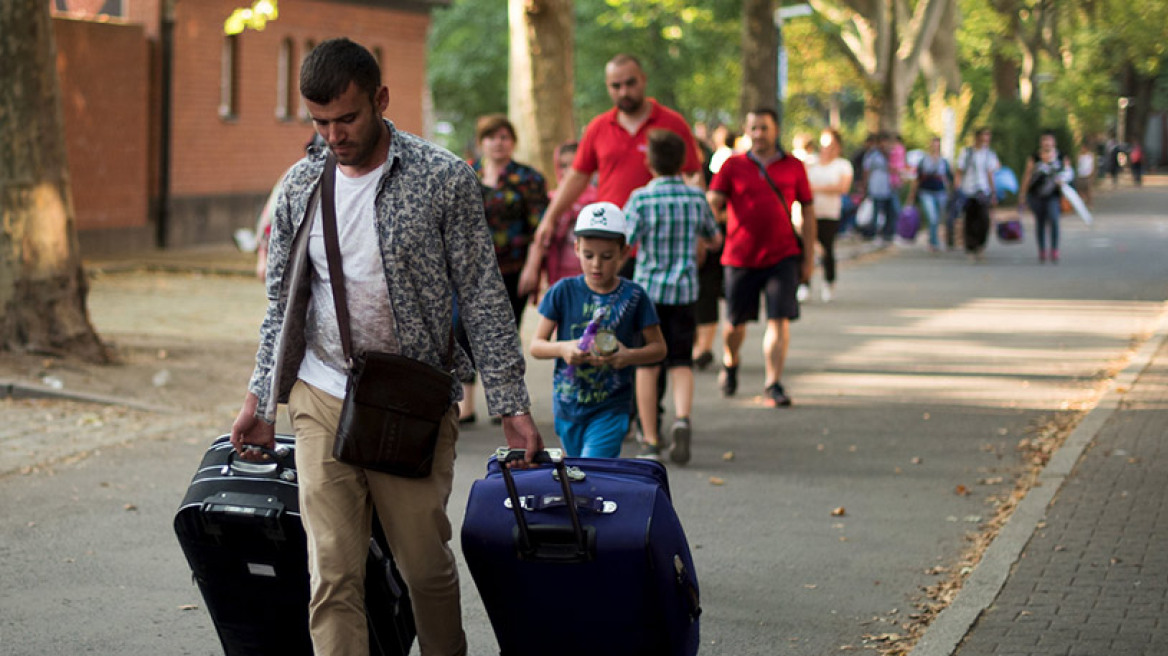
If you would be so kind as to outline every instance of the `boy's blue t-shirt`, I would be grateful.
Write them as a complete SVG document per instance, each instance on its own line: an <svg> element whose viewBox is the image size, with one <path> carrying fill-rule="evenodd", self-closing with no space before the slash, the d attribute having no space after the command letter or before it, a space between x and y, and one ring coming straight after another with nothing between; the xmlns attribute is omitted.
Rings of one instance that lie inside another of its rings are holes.
<svg viewBox="0 0 1168 656"><path fill-rule="evenodd" d="M621 278L617 287L610 293L600 294L590 290L582 275L560 280L546 293L539 306L539 313L557 324L555 339L561 341L566 339L579 340L598 307L607 306L608 312L600 327L613 331L621 343L627 346L636 346L643 329L660 323L655 309L645 290L634 282ZM567 374L568 364L561 358L556 358L553 379L553 411L556 418L572 421L583 420L598 412L614 410L631 414L635 366L616 370L606 366L577 365L572 376Z"/></svg>

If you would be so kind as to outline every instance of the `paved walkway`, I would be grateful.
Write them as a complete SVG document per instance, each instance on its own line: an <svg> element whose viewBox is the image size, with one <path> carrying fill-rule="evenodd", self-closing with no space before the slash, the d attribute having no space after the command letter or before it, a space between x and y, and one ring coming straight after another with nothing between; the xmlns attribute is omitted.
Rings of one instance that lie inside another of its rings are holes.
<svg viewBox="0 0 1168 656"><path fill-rule="evenodd" d="M1089 656L1162 655L1168 653L1168 549L1164 548L1168 532L1168 379L1168 338L1163 324L1059 453L1064 463L1052 461L1042 479L1047 489L1036 487L1026 501L1041 507L1028 510L1021 507L1010 523L1013 536L1004 531L954 604L942 615L912 653L916 656L951 654L962 656ZM990 586L988 598L975 579L992 579L999 569L1005 585ZM988 609L977 597L993 599ZM977 621L968 629L969 617Z"/></svg>

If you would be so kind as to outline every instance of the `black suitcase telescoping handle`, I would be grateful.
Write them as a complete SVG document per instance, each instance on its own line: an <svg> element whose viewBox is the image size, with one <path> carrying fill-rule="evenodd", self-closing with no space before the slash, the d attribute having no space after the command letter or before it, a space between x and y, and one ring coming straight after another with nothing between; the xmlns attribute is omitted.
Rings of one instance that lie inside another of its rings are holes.
<svg viewBox="0 0 1168 656"><path fill-rule="evenodd" d="M518 556L524 560L567 562L586 562L595 559L595 533L592 527L584 527L580 519L575 496L571 488L566 466L561 456L551 454L545 450L536 454L533 460L536 464L552 464L559 480L571 523L571 532L566 532L563 527L551 525L529 525L525 516L513 475L507 465L511 462L525 459L527 453L522 449L504 449L499 449L497 458L511 503L511 508L516 520L516 537Z"/></svg>

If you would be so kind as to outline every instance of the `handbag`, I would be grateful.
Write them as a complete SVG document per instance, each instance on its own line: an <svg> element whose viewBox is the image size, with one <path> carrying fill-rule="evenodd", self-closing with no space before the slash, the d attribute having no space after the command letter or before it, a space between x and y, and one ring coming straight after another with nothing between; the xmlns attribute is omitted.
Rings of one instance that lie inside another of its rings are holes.
<svg viewBox="0 0 1168 656"><path fill-rule="evenodd" d="M1018 219L1011 219L998 222L996 226L997 235L1000 242L1008 244L1021 242L1023 238L1023 229L1022 222Z"/></svg>
<svg viewBox="0 0 1168 656"><path fill-rule="evenodd" d="M800 253L798 257L801 261L805 255L804 244L802 238L795 229L790 212L790 208L787 204L784 196L779 188L770 176L762 162L755 157L753 153L749 153L748 158L758 167L766 181L779 198L780 205L787 214L788 223L799 249Z"/></svg>
<svg viewBox="0 0 1168 656"><path fill-rule="evenodd" d="M342 346L348 372L346 390L333 447L333 457L340 462L407 478L425 478L430 474L442 421L452 405L451 394L454 378L451 373L402 355L373 351L353 355L341 256L337 231L334 193L336 161L330 153L321 180L324 241ZM446 366L451 369L453 334L452 328L448 340Z"/></svg>
<svg viewBox="0 0 1168 656"><path fill-rule="evenodd" d="M866 228L872 225L875 217L874 203L870 197L865 197L858 206L856 212L856 226L859 228Z"/></svg>

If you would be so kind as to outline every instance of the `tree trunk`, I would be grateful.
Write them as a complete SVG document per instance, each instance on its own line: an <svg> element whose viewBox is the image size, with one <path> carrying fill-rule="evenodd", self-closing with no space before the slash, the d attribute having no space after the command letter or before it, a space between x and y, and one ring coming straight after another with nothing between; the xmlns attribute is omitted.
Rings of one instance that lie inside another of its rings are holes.
<svg viewBox="0 0 1168 656"><path fill-rule="evenodd" d="M840 26L840 32L834 36L853 64L866 81L866 122L870 130L899 131L900 119L913 84L921 72L922 62L931 47L947 12L953 11L954 0L920 0L912 7L904 0L841 0L840 4L825 0L809 0L817 13Z"/></svg>
<svg viewBox="0 0 1168 656"><path fill-rule="evenodd" d="M509 113L518 133L515 158L534 167L546 176L549 186L554 186L554 152L558 145L575 137L573 114L573 79L574 16L572 0L509 0L510 49L509 83Z"/></svg>
<svg viewBox="0 0 1168 656"><path fill-rule="evenodd" d="M742 65L743 77L740 94L739 119L744 121L746 112L759 108L773 108L781 112L778 97L778 38L774 23L774 8L772 0L743 0L742 38Z"/></svg>
<svg viewBox="0 0 1168 656"><path fill-rule="evenodd" d="M955 0L950 0L941 17L936 36L931 43L926 57L922 59L922 69L929 83L928 88L930 94L943 86L946 93L958 93L961 87L962 77L958 61L956 33L960 25L960 13Z"/></svg>
<svg viewBox="0 0 1168 656"><path fill-rule="evenodd" d="M1020 76L1018 64L1013 57L997 52L993 53L992 71L993 85L998 101L1014 101L1019 99L1019 84Z"/></svg>
<svg viewBox="0 0 1168 656"><path fill-rule="evenodd" d="M64 141L64 131L49 3L42 0L8 0L0 4L0 82L0 190L0 349L76 356L89 361L106 362L110 356L90 324L85 302L88 287L82 268L76 236Z"/></svg>

